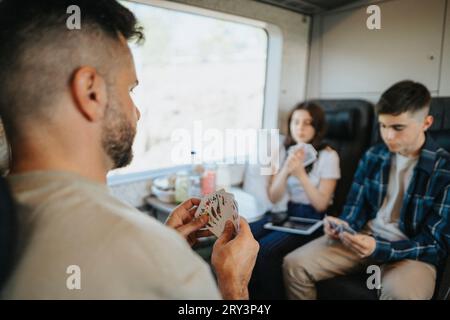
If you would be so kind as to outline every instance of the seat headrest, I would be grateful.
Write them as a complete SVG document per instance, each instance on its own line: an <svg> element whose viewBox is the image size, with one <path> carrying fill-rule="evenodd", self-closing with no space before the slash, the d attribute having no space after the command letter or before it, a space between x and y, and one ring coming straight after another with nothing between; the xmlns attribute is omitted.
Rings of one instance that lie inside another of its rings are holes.
<svg viewBox="0 0 450 320"><path fill-rule="evenodd" d="M326 137L330 139L337 139L350 140L354 138L358 112L356 109L345 109L343 110L326 110L326 118L328 126Z"/></svg>
<svg viewBox="0 0 450 320"><path fill-rule="evenodd" d="M450 134L450 129L444 129L442 130L430 130L429 133L436 142L438 146L442 147L443 148L448 152L450 153L450 138L449 140Z"/></svg>

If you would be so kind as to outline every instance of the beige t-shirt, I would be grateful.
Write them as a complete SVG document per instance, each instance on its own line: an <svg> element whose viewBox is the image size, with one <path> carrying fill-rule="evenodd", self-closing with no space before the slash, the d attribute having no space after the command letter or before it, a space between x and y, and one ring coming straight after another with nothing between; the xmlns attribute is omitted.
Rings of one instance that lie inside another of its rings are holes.
<svg viewBox="0 0 450 320"><path fill-rule="evenodd" d="M20 222L19 260L14 271L2 293L3 298L8 299L221 299L220 294L208 265L191 249L186 241L174 230L165 226L156 220L114 198L107 187L71 173L42 171L11 176L7 177L19 206L18 211ZM75 289L78 282L82 289ZM76 274L79 266L79 282ZM78 266L73 269L68 268L73 265Z"/></svg>
<svg viewBox="0 0 450 320"><path fill-rule="evenodd" d="M409 238L399 229L399 220L404 197L412 177L414 168L418 161L418 157L412 158L403 156L397 153L392 157L387 192L384 201L375 218L369 221L365 229L377 236L384 238L390 241L396 241L405 240Z"/></svg>

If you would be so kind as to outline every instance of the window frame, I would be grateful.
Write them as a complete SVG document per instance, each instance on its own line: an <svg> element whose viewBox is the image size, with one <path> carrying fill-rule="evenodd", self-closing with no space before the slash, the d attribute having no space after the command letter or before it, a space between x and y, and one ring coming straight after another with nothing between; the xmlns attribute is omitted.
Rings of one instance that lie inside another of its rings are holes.
<svg viewBox="0 0 450 320"><path fill-rule="evenodd" d="M129 2L157 7L176 11L218 19L226 21L244 24L260 28L267 33L267 54L264 93L262 120L262 129L274 129L278 128L278 109L280 93L282 58L283 39L281 29L276 25L266 22L249 18L184 4L162 0L125 0ZM153 178L157 176L163 175L190 168L190 164L166 168L147 170L139 172L119 174L107 177L108 186L114 186L126 183L136 182Z"/></svg>

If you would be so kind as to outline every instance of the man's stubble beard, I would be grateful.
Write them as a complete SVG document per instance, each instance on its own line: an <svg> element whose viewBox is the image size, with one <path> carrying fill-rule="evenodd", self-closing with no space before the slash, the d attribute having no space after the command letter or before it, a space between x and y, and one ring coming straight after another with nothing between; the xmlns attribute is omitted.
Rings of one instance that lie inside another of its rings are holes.
<svg viewBox="0 0 450 320"><path fill-rule="evenodd" d="M112 95L108 98L109 104L107 107L105 118L105 123L102 132L102 146L106 154L111 160L113 164L113 169L121 168L126 166L131 163L133 156L132 146L136 133L136 129L128 120L125 114L121 110L118 100Z"/></svg>

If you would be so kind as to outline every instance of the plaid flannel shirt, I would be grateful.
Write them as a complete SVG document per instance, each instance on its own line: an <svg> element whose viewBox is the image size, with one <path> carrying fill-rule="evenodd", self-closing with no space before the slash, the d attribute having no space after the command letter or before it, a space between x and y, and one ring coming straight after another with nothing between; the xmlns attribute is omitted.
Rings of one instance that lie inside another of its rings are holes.
<svg viewBox="0 0 450 320"><path fill-rule="evenodd" d="M406 259L420 260L434 265L439 266L447 256L450 244L450 154L438 146L428 134L425 143L421 151L418 162L414 169L412 177L403 200L399 222L399 228L409 239L391 242L376 236L376 247L370 258L381 263ZM362 229L368 221L375 218L386 196L392 155L384 144L380 144L369 149L360 161L347 200L340 218L346 221L357 231Z"/></svg>

